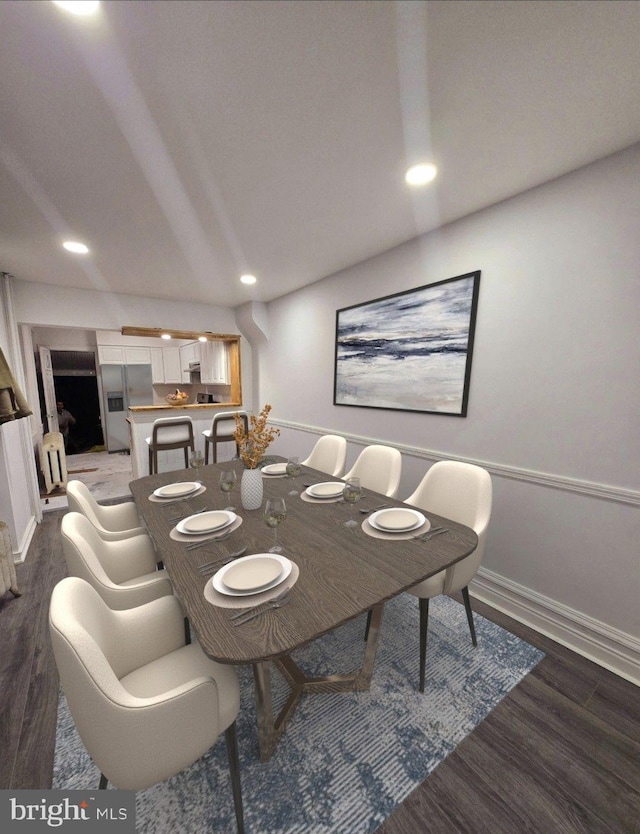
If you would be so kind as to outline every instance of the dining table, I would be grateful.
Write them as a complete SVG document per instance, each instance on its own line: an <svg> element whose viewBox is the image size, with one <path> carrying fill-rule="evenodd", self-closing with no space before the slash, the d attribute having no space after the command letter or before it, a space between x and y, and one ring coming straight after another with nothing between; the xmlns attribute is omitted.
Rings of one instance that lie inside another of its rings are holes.
<svg viewBox="0 0 640 834"><path fill-rule="evenodd" d="M384 603L415 585L455 564L475 550L478 540L474 529L423 510L424 523L412 531L390 532L373 527L374 512L408 505L365 488L359 502L350 506L342 500L340 480L305 466L295 481L284 475L267 475L264 467L262 508L243 510L239 485L245 464L235 460L201 467L196 481L192 470L178 470L140 478L129 483L139 513L203 651L217 663L253 666L259 752L262 761L269 761L303 694L369 690L373 676ZM238 614L255 605L264 595L225 596L214 589L213 582L226 563L242 550L243 557L269 553L274 533L266 524L263 511L267 498L285 498L287 514L277 533L284 559L289 565L287 604L280 608L262 605L256 617L238 626ZM297 650L355 618L370 614L365 640L364 619L362 664L359 669L340 669L340 658L335 658L336 668L321 676L308 676L290 656ZM214 539L178 531L185 519L204 511L223 510L233 504L234 523ZM284 677L291 692L275 716L271 682L273 664ZM220 490L220 472L235 469L238 487L227 495ZM201 486L187 497L168 501L163 494L182 489L172 485L192 482ZM344 525L351 515L358 522L354 527ZM443 528L437 535L423 536L423 532ZM212 563L212 572L206 573L201 566ZM273 455L271 462L287 460Z"/></svg>

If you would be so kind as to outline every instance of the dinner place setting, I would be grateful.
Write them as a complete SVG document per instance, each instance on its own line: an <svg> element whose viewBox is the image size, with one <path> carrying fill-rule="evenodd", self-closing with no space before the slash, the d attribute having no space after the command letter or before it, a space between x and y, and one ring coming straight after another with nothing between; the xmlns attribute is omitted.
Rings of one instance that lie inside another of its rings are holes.
<svg viewBox="0 0 640 834"><path fill-rule="evenodd" d="M242 610L243 615L235 618L233 624L240 625L274 607L270 603L281 602L298 579L299 569L296 563L279 553L267 552L253 554L234 559L223 564L207 582L204 591L204 597L210 603L218 607Z"/></svg>
<svg viewBox="0 0 640 834"><path fill-rule="evenodd" d="M362 522L361 527L366 534L374 538L392 540L396 539L403 540L413 539L422 536L430 531L431 524L424 514L414 508L404 507L390 507L372 512Z"/></svg>
<svg viewBox="0 0 640 834"><path fill-rule="evenodd" d="M183 482L170 483L156 489L148 496L148 500L154 503L169 505L188 500L203 494L207 488L199 481L185 481Z"/></svg>
<svg viewBox="0 0 640 834"><path fill-rule="evenodd" d="M169 533L171 539L175 541L185 543L188 550L210 541L224 539L242 525L244 519L231 510L204 510L192 514L179 520Z"/></svg>

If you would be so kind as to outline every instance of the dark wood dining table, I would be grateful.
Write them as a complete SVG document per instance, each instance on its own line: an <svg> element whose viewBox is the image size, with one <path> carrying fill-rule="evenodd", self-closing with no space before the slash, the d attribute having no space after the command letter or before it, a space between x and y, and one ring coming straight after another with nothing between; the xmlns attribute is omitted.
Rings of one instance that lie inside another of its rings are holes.
<svg viewBox="0 0 640 834"><path fill-rule="evenodd" d="M359 524L353 528L344 526L351 508L341 501L308 503L299 495L289 495L293 484L288 478L264 477L264 501L270 497L285 497L288 516L277 532L285 556L297 565L300 573L290 592L288 604L281 609L269 610L242 626L234 626L228 609L207 602L203 592L210 577L199 572L199 565L247 546L246 554L266 553L273 542L273 533L265 523L262 509L247 511L242 508L239 483L244 465L239 460L201 467L200 480L207 490L183 503L159 503L148 499L157 488L172 483L195 480L193 471L185 469L137 479L129 484L135 503L204 652L217 662L237 665L250 664L253 668L260 754L262 761L269 760L303 693L366 690L370 688L384 603L421 581L457 563L477 547L477 536L471 528L423 511L433 526L444 526L449 531L427 541L373 538L362 529L363 509L407 505L365 489L361 500L351 511ZM365 612L372 612L361 668L309 679L290 656L294 651ZM201 508L222 509L232 503L243 522L228 538L190 550L169 535L177 522L168 520L182 512L184 516ZM275 663L291 688L290 696L275 717L271 689L271 663ZM339 480L305 467L296 484L303 493L306 484ZM229 495L220 492L219 479L222 469L236 469L239 486Z"/></svg>

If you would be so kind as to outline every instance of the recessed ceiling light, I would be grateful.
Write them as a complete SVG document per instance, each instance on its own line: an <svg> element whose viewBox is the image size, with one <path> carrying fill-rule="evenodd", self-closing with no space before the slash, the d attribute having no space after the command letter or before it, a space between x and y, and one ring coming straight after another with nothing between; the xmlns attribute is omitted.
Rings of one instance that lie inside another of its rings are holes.
<svg viewBox="0 0 640 834"><path fill-rule="evenodd" d="M79 242L71 241L66 241L62 244L64 248L69 251L78 254L87 254L89 251L88 247L84 244Z"/></svg>
<svg viewBox="0 0 640 834"><path fill-rule="evenodd" d="M53 3L66 11L78 16L86 16L97 12L100 4L98 0L53 0Z"/></svg>
<svg viewBox="0 0 640 834"><path fill-rule="evenodd" d="M429 183L436 177L438 170L434 164L428 163L423 164L418 164L413 166L408 169L405 175L406 182L411 185L423 185Z"/></svg>
<svg viewBox="0 0 640 834"><path fill-rule="evenodd" d="M245 284L252 285L250 284L255 284L257 280L256 277L250 274L245 274L241 276L240 281Z"/></svg>
<svg viewBox="0 0 640 834"><path fill-rule="evenodd" d="M166 333L162 333L164 334L161 334L161 338L166 340L170 340L172 338L170 334Z"/></svg>

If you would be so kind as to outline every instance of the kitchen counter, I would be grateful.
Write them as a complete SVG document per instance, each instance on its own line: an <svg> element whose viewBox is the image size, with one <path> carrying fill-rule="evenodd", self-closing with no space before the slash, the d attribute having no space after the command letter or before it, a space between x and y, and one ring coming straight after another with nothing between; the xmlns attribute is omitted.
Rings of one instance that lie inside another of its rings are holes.
<svg viewBox="0 0 640 834"><path fill-rule="evenodd" d="M227 402L223 403L203 403L205 404L196 403L174 406L166 404L157 404L145 406L130 406L129 411L135 414L147 412L168 411L174 411L179 412L187 410L225 410L242 409L242 404L235 402Z"/></svg>
<svg viewBox="0 0 640 834"><path fill-rule="evenodd" d="M149 474L148 447L145 439L151 435L153 422L159 418L188 416L192 419L194 432L195 448L204 453L204 442L203 431L210 429L213 417L217 412L241 410L243 406L236 402L191 404L176 406L158 404L149 406L133 406L129 408L127 420L129 424L130 436L130 448L133 480ZM182 449L162 451L158 457L159 472L184 469L184 453ZM220 453L223 461L227 452L229 460L235 453L235 442L220 445Z"/></svg>

